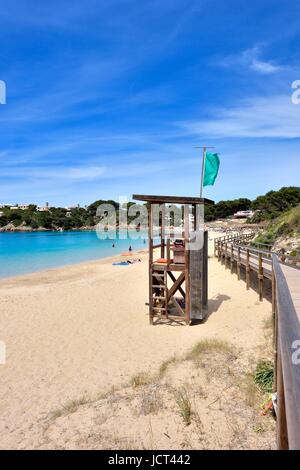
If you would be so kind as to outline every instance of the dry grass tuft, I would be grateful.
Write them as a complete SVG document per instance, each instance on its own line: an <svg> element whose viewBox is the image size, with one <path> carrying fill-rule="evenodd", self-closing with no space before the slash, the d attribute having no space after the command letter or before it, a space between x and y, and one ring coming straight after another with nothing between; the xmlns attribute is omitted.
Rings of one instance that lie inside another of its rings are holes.
<svg viewBox="0 0 300 470"><path fill-rule="evenodd" d="M140 372L132 377L130 381L130 385L134 388L137 388L143 386L148 385L152 383L154 379L149 373L145 372Z"/></svg>
<svg viewBox="0 0 300 470"><path fill-rule="evenodd" d="M178 362L180 362L180 359L175 356L172 357L162 363L159 369L158 375L160 379L161 378L162 378L166 372L169 366Z"/></svg>
<svg viewBox="0 0 300 470"><path fill-rule="evenodd" d="M258 406L259 400L259 390L257 386L254 382L254 378L252 373L246 373L239 379L237 384L239 388L240 388L244 398L245 404L251 408L255 408Z"/></svg>
<svg viewBox="0 0 300 470"><path fill-rule="evenodd" d="M231 353L232 351L232 347L227 341L218 339L217 338L214 338L210 339L205 339L195 344L195 345L188 354L187 353L186 359L194 359L198 358L201 354L204 354L210 352Z"/></svg>
<svg viewBox="0 0 300 470"><path fill-rule="evenodd" d="M84 396L78 399L69 400L63 407L63 411L67 414L73 413L77 411L79 407L87 404L91 402L91 400L86 396Z"/></svg>
<svg viewBox="0 0 300 470"><path fill-rule="evenodd" d="M56 409L51 412L50 411L49 418L51 420L55 420L62 416L63 416L74 413L80 408L78 407L88 404L92 403L92 401L89 397L85 396L83 396L78 399L74 399L70 400L60 408Z"/></svg>
<svg viewBox="0 0 300 470"><path fill-rule="evenodd" d="M175 391L175 400L177 405L179 409L180 414L183 419L183 420L186 425L187 426L191 424L192 412L192 407L186 388L182 388Z"/></svg>

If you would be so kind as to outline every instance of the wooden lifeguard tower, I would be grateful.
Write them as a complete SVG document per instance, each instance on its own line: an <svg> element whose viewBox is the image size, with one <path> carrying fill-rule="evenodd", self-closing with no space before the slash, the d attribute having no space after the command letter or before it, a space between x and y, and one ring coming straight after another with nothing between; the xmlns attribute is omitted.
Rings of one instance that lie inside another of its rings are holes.
<svg viewBox="0 0 300 470"><path fill-rule="evenodd" d="M193 321L206 319L204 308L207 303L208 273L208 235L204 228L204 204L214 204L214 202L203 198L191 197L142 195L134 194L132 199L146 202L148 207L149 266L149 314L150 324L165 320L174 321L183 321L190 325ZM177 223L175 228L173 211L176 206Z"/></svg>

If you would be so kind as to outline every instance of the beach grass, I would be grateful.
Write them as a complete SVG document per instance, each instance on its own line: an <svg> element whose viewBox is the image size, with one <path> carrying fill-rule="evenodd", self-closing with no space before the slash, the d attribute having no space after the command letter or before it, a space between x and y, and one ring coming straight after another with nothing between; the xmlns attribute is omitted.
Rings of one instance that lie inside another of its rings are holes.
<svg viewBox="0 0 300 470"><path fill-rule="evenodd" d="M153 380L153 379L152 375L147 372L139 372L139 373L134 375L130 380L130 385L134 388L136 388L150 384Z"/></svg>
<svg viewBox="0 0 300 470"><path fill-rule="evenodd" d="M187 391L186 388L181 388L177 390L176 390L174 394L176 403L178 407L180 415L182 418L186 426L188 426L191 424L192 414L192 407L190 399Z"/></svg>

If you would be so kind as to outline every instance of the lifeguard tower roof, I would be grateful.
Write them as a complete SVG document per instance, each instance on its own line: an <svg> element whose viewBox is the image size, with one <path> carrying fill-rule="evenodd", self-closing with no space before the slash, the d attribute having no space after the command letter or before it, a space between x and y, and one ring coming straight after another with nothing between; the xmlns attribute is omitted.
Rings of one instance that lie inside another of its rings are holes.
<svg viewBox="0 0 300 470"><path fill-rule="evenodd" d="M181 204L198 204L213 205L214 201L204 198L196 197L174 196L152 195L141 195L135 194L131 197L135 200L143 201L153 203L158 203Z"/></svg>

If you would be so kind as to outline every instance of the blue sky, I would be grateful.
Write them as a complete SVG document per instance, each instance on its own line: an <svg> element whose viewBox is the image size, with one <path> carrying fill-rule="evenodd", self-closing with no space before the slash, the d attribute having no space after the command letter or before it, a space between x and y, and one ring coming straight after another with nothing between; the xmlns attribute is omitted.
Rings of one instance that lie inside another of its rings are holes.
<svg viewBox="0 0 300 470"><path fill-rule="evenodd" d="M207 144L220 153L221 167L216 185L205 189L205 195L215 200L247 196L251 198L286 185L300 185L300 106L291 103L292 82L300 78L300 1L294 0L287 3L279 0L104 0L44 1L0 0L0 77L7 85L7 103L0 106L0 202L14 203L87 204L99 198L116 198L137 193L187 195L199 195L201 155L195 147Z"/></svg>

